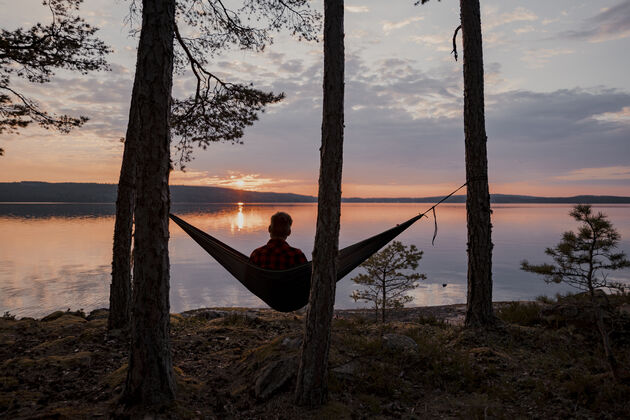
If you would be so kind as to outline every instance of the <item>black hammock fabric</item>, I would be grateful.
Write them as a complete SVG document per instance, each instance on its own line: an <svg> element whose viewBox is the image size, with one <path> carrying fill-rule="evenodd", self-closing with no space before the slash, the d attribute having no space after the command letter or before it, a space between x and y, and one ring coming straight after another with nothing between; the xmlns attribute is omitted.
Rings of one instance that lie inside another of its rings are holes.
<svg viewBox="0 0 630 420"><path fill-rule="evenodd" d="M308 303L310 288L312 265L310 261L304 264L285 270L273 270L263 269L249 262L248 257L208 234L189 224L177 216L170 214L170 218L177 224L194 240L251 292L262 300L273 309L282 312L289 312L302 308ZM419 215L386 231L349 246L340 250L337 259L337 282L409 227L424 215Z"/></svg>

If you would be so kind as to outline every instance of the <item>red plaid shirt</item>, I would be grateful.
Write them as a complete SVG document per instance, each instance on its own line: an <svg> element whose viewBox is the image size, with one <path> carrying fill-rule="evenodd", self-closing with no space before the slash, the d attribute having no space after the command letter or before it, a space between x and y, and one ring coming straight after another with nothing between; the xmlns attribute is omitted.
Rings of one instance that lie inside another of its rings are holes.
<svg viewBox="0 0 630 420"><path fill-rule="evenodd" d="M282 270L306 263L307 259L301 250L293 247L289 246L287 242L281 239L270 239L266 245L256 249L252 253L250 257L250 262L262 268L267 269Z"/></svg>

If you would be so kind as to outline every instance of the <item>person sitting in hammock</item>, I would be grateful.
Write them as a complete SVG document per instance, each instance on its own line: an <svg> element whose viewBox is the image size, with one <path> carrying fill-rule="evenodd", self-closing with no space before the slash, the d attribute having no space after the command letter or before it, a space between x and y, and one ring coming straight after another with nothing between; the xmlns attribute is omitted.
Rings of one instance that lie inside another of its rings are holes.
<svg viewBox="0 0 630 420"><path fill-rule="evenodd" d="M271 217L271 221L268 230L271 238L266 245L258 248L253 251L250 257L250 262L264 269L281 270L289 268L306 263L307 260L303 252L299 249L289 246L285 239L291 234L292 219L290 215L284 212L277 212Z"/></svg>

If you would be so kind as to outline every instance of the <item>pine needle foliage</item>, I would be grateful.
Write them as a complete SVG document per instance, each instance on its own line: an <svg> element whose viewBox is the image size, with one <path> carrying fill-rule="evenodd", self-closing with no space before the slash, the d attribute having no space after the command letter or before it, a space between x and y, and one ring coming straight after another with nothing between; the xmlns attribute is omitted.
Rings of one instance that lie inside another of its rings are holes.
<svg viewBox="0 0 630 420"><path fill-rule="evenodd" d="M17 133L22 129L34 123L46 129L55 129L64 133L82 125L89 119L84 116L57 115L42 109L39 103L22 92L12 83L12 78L22 79L28 82L41 84L50 82L56 71L62 69L74 71L84 74L92 71L109 69L104 57L112 50L96 36L97 29L76 15L83 0L43 0L42 5L50 10L50 18L48 23L39 22L28 28L20 27L11 31L0 27L0 133Z"/></svg>
<svg viewBox="0 0 630 420"><path fill-rule="evenodd" d="M254 124L266 106L280 102L285 97L284 93L267 92L256 88L250 83L226 80L219 69L213 70L213 59L232 49L261 52L273 42L273 35L284 29L300 40L316 41L320 32L321 14L311 9L310 0L177 0L176 5L175 45L174 70L177 75L192 76L194 81L194 90L186 97L173 97L172 102L171 126L176 157L173 163L183 170L191 160L194 147L205 149L214 142L228 142L241 145L245 128ZM128 19L132 26L132 32L139 32L139 28L142 4L137 0L131 0Z"/></svg>
<svg viewBox="0 0 630 420"><path fill-rule="evenodd" d="M522 261L521 266L522 270L542 275L547 283L564 283L586 292L590 299L590 303L594 311L596 324L600 334L607 361L612 375L617 381L621 380L622 374L611 344L608 331L596 292L599 289L616 289L623 292L626 286L608 279L608 272L630 267L630 263L624 252L616 252L621 236L604 214L600 212L594 214L590 205L581 204L575 206L569 215L581 224L576 232L568 231L563 234L562 239L554 248L547 248L545 253L553 258L554 264L545 263L537 265L532 265L526 260Z"/></svg>
<svg viewBox="0 0 630 420"><path fill-rule="evenodd" d="M563 233L562 239L555 247L546 249L545 253L553 258L554 264L546 263L532 266L527 260L522 261L521 266L522 270L542 275L547 283L564 283L583 291L590 292L600 288L609 289L621 289L624 285L608 280L608 272L630 267L630 262L626 257L625 253L616 251L621 236L606 216L601 212L594 214L590 205L581 204L574 207L569 215L581 224L576 232L568 231Z"/></svg>
<svg viewBox="0 0 630 420"><path fill-rule="evenodd" d="M418 281L426 279L426 275L415 272L423 255L423 251L419 251L414 244L407 246L398 241L394 241L388 246L368 259L359 266L367 271L351 279L356 283L365 287L361 290L355 290L350 296L356 301L372 302L376 319L385 322L388 310L402 308L407 303L411 302L414 298L406 293L418 287Z"/></svg>

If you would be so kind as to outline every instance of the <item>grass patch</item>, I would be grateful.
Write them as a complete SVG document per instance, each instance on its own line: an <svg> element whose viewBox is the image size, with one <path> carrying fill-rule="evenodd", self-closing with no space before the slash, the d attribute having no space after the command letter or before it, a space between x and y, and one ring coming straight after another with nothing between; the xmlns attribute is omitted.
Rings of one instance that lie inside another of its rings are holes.
<svg viewBox="0 0 630 420"><path fill-rule="evenodd" d="M518 325L527 326L532 326L541 324L543 321L540 310L541 308L538 303L530 302L510 302L497 311L497 316L505 322Z"/></svg>

